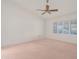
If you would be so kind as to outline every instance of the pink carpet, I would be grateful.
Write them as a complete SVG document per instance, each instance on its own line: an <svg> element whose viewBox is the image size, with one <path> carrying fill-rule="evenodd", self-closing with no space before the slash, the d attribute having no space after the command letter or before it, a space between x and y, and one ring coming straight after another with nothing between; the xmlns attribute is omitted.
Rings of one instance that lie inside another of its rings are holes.
<svg viewBox="0 0 79 59"><path fill-rule="evenodd" d="M41 40L31 41L31 42L18 45L6 48L2 49L2 58L0 59L77 59L77 49L75 44L71 44L59 41L50 39L45 39Z"/></svg>

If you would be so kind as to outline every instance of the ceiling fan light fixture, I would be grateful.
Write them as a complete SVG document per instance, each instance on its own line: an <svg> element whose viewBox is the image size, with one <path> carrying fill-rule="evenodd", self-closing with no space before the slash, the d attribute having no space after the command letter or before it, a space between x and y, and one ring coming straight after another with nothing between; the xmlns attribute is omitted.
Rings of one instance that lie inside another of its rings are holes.
<svg viewBox="0 0 79 59"><path fill-rule="evenodd" d="M43 10L39 9L39 11L44 11L41 15L44 15L46 13L51 14L51 12L57 12L59 10L57 9L49 9L50 7L50 5L46 4L45 9L44 10L42 9ZM49 3L49 0L46 0L46 3Z"/></svg>

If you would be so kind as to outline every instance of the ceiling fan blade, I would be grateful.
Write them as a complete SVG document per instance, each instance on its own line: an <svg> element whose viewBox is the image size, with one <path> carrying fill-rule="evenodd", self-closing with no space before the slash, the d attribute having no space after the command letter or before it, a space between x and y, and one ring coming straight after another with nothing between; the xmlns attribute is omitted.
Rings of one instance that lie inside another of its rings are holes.
<svg viewBox="0 0 79 59"><path fill-rule="evenodd" d="M40 15L43 15L47 12L44 12Z"/></svg>
<svg viewBox="0 0 79 59"><path fill-rule="evenodd" d="M52 14L50 13L52 12L48 11L49 14Z"/></svg>
<svg viewBox="0 0 79 59"><path fill-rule="evenodd" d="M58 9L54 9L52 10L48 10L51 11L58 11Z"/></svg>
<svg viewBox="0 0 79 59"><path fill-rule="evenodd" d="M45 11L47 10L36 9L39 11Z"/></svg>

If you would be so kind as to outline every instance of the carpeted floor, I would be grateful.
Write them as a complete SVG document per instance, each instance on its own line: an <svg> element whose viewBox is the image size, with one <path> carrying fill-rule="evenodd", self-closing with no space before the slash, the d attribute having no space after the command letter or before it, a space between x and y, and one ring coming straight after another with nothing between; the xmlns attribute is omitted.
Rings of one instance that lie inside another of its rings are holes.
<svg viewBox="0 0 79 59"><path fill-rule="evenodd" d="M55 40L49 39L45 39L41 40L31 41L31 42L19 45L17 45L15 46L2 49L2 58L0 59L77 59L76 56L77 58L76 53L77 55L76 46L76 45L63 42Z"/></svg>

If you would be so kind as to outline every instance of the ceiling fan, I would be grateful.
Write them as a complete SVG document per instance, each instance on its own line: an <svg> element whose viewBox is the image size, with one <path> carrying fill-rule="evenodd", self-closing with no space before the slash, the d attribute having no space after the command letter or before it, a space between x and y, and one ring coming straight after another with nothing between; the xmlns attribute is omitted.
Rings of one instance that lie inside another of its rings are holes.
<svg viewBox="0 0 79 59"><path fill-rule="evenodd" d="M47 13L51 14L51 12L55 12L59 10L57 9L50 9L50 8L49 4L48 6L49 0L46 0L46 4L47 3L44 10L38 9L40 11L44 11L42 14L43 16L46 12Z"/></svg>

